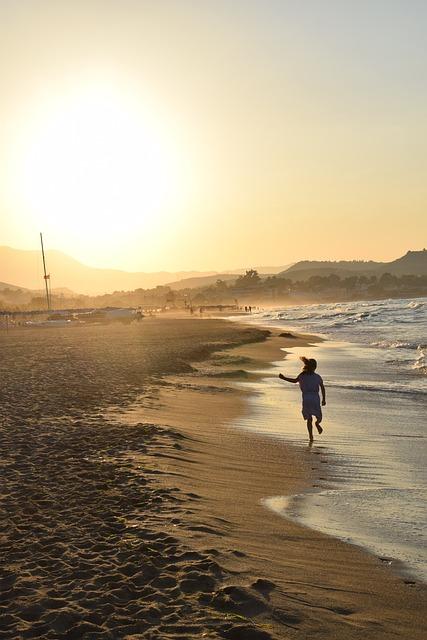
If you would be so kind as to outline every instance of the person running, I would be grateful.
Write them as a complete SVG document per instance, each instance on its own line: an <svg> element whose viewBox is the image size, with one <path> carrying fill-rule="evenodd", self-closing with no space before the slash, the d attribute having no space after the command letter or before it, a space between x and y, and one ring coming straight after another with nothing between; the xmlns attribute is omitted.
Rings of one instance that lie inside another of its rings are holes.
<svg viewBox="0 0 427 640"><path fill-rule="evenodd" d="M326 406L326 396L325 387L321 376L315 372L317 365L316 360L312 358L301 357L304 367L300 374L295 378L286 377L281 372L278 378L291 383L298 383L302 392L302 413L304 420L306 420L309 437L309 441L313 443L313 417L315 417L315 425L319 434L324 431L321 425L322 417L322 412L321 405ZM321 389L322 401L320 405L319 389Z"/></svg>

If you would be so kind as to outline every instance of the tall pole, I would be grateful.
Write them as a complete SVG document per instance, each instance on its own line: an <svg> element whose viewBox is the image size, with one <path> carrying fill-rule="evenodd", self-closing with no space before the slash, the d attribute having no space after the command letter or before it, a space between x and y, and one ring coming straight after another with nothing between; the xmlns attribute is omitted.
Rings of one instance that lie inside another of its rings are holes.
<svg viewBox="0 0 427 640"><path fill-rule="evenodd" d="M40 237L42 254L44 273L44 277L46 293L47 305L47 306L49 313L51 309L51 305L49 291L48 281L50 281L50 276L51 275L47 274L46 268L45 255L44 250L42 233L40 231Z"/></svg>

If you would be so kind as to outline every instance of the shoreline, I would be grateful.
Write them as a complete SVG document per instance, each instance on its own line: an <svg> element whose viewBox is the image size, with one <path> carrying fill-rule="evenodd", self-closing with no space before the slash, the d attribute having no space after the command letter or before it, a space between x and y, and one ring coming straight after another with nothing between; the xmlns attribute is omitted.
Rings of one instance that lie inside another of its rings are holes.
<svg viewBox="0 0 427 640"><path fill-rule="evenodd" d="M287 342L257 329L221 320L153 319L135 326L86 327L75 333L60 329L23 331L0 337L4 349L0 369L3 381L3 401L0 405L0 432L3 439L0 548L4 562L0 569L2 637L12 640L42 637L47 640L140 639L276 640L314 636L327 640L337 634L345 640L360 640L361 632L376 640L394 637L421 639L426 592L421 584L406 584L360 550L279 517L262 506L264 497L296 492L309 485L329 465L322 448L302 450L275 439L237 429L234 423L250 412L249 390L235 387L235 382L259 379L259 370L275 359Z"/></svg>
<svg viewBox="0 0 427 640"><path fill-rule="evenodd" d="M332 375L333 383L329 385L332 402L326 421L326 435L329 435L329 456L332 462L335 457L334 472L327 483L327 477L317 484L316 488L288 498L285 507L279 496L269 504L278 514L365 550L389 566L391 571L407 580L427 584L426 564L421 540L415 540L417 530L422 530L423 514L420 506L418 512L406 513L405 526L395 522L394 538L388 527L394 524L386 521L391 509L390 492L396 493L410 481L399 476L399 467L394 467L381 460L381 450L387 458L387 438L381 442L381 436L388 436L387 429L376 438L376 426L357 404L356 398L349 392L344 399L337 378L336 363L340 373L339 365L340 359L365 358L366 345L331 339L319 335L319 341L314 345L323 364L327 378ZM263 396L259 402L256 398L252 404L255 410L262 411L274 424L268 434L280 434L276 415L269 405L282 401L274 388L267 392L269 373L266 368ZM356 413L361 424L366 423L364 430L349 422L345 431L342 426L347 423L345 410ZM384 517L376 525L373 515L376 509L381 508L378 501L380 495L389 501L383 504ZM306 355L299 347L289 349L289 356L293 367L298 356ZM417 425L416 416L407 412L407 399L403 398L403 412L411 424ZM280 431L287 442L295 444L295 429ZM375 411L375 400L368 397L366 391L373 391L368 386L362 394L362 401L370 405ZM284 407L290 412L289 399L293 392L286 388L282 394ZM408 503L405 507L399 495L400 502L397 506L401 509L413 507L412 497L410 493L406 496ZM272 328L271 324L260 320L249 323L260 328ZM353 500L354 517L352 521L350 509L344 510L348 500ZM422 504L422 488L417 503ZM277 373L279 363L275 361L274 366ZM407 439L423 437L406 435ZM363 503L367 500L366 505L371 507L371 513ZM347 430L353 433L353 437L348 437ZM281 330L289 331L285 324ZM357 515L363 519L358 523ZM292 418L296 418L292 408ZM275 330L280 331L276 323ZM423 410L418 405L418 412Z"/></svg>
<svg viewBox="0 0 427 640"><path fill-rule="evenodd" d="M183 375L171 381L171 387L161 392L158 399L161 408L126 412L125 420L152 419L177 429L191 440L191 446L179 463L168 464L168 469L173 475L178 474L180 489L195 491L200 500L197 511L199 518L204 519L205 535L212 529L212 516L229 524L229 530L213 533L212 542L221 547L221 559L227 565L227 549L217 543L225 537L227 546L242 548L247 565L243 573L269 581L275 585L269 597L275 611L281 610L289 584L317 584L324 596L330 597L330 606L323 607L325 631L318 634L318 606L314 600L309 606L313 608L314 617L306 616L303 622L299 611L293 610L294 629L305 634L316 632L321 639L338 632L342 638L352 638L356 628L370 630L372 638L387 638L392 633L400 637L421 637L420 622L414 625L414 619L421 618L422 603L425 597L425 585L407 579L384 564L384 560L361 547L324 534L279 515L265 506L265 500L280 495L292 496L309 490L328 466L327 456L321 451L310 451L309 456L295 445L254 432L246 433L232 424L238 417L249 411L247 399L250 392L233 387L233 377L213 377L205 363L197 363L199 372L189 378ZM286 357L286 348L317 342L318 336L301 336L290 341L279 337L280 330L267 327L273 334L264 341L240 346L224 352L227 365L231 370L242 362L248 373L272 366L281 353ZM218 462L224 449L229 453L225 463ZM282 552L289 554L287 562L276 560ZM322 545L321 562L316 551L312 545ZM202 468L201 479L191 471ZM239 523L246 520L244 530L239 529ZM354 593L350 601L343 593ZM421 601L414 605L415 592ZM268 459L268 476L263 472ZM221 475L222 481L211 481ZM397 612L404 602L406 608ZM325 579L325 571L332 576ZM291 572L291 578L282 579ZM402 625L401 633L395 632Z"/></svg>

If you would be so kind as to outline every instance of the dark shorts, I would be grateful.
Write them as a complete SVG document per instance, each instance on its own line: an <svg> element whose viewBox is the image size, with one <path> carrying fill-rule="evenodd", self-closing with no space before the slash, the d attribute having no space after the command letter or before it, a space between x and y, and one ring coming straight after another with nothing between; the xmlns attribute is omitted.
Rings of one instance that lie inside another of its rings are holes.
<svg viewBox="0 0 427 640"><path fill-rule="evenodd" d="M314 416L320 421L322 418L322 413L319 394L316 392L305 392L302 397L302 414L305 420L309 419L310 417Z"/></svg>

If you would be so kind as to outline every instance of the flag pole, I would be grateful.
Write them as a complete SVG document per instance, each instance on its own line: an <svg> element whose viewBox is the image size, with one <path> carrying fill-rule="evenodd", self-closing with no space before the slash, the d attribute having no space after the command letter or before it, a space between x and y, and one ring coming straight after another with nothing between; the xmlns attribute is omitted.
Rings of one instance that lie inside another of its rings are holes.
<svg viewBox="0 0 427 640"><path fill-rule="evenodd" d="M44 252L43 239L42 234L40 231L40 236L42 255L43 262L44 276L45 286L46 292L47 306L49 313L51 310L51 304L49 291L48 280L50 284L50 276L46 271L45 253Z"/></svg>

